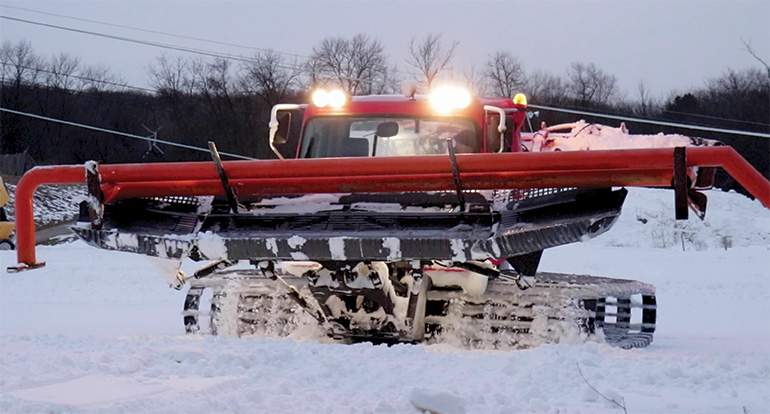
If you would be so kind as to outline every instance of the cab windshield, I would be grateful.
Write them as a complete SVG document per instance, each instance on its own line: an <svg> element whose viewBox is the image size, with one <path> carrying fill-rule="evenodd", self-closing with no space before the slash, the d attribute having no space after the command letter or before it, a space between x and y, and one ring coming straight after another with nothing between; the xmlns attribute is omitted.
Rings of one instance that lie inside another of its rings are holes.
<svg viewBox="0 0 770 414"><path fill-rule="evenodd" d="M481 147L480 136L473 122L467 119L445 118L414 118L400 117L376 118L319 117L309 120L305 126L300 154L301 158L354 157L374 156L379 157L442 154L448 154L447 139L453 139L456 152L461 153L480 152Z"/></svg>

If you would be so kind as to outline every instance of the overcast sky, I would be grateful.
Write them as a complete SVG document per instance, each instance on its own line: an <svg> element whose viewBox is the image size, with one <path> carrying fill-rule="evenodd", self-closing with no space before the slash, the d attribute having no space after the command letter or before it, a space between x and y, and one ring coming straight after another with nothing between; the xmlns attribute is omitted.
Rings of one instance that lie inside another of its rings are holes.
<svg viewBox="0 0 770 414"><path fill-rule="evenodd" d="M360 32L381 40L390 59L401 70L408 70L405 60L410 39L423 37L429 33L442 33L445 42L460 41L452 66L457 74L474 67L480 72L489 54L499 50L510 52L521 61L526 71L541 70L562 76L572 62L593 63L606 72L614 75L629 98L635 98L638 81L642 80L659 97L664 98L672 91L685 91L725 72L729 68L763 67L743 49L742 40L749 41L760 57L770 63L770 1L478 1L470 2L448 1L192 1L1 1L0 15L119 36L215 51L219 53L252 54L250 50L153 34L16 9L14 7L254 47L307 56L322 38L330 36L351 37ZM79 57L85 64L103 64L134 86L147 86L146 68L164 49L4 19L0 19L0 38L5 41L29 40L37 53L47 56L61 51Z"/></svg>

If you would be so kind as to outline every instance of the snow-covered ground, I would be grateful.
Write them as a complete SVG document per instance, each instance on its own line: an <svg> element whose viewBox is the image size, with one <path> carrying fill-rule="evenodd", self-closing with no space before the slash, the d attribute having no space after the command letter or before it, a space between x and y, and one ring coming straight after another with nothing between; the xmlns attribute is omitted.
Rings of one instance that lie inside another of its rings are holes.
<svg viewBox="0 0 770 414"><path fill-rule="evenodd" d="M658 329L651 347L625 351L596 342L548 345L520 351L468 351L444 344L384 346L334 344L303 333L300 340L184 335L180 312L185 293L169 289L147 261L138 256L97 250L78 242L38 248L38 256L48 263L44 268L17 274L0 274L0 412L175 413L179 412L254 413L418 413L422 411L480 413L623 413L623 409L599 396L588 384L607 397L624 404L628 413L770 413L770 212L754 201L733 193L708 192L710 204L706 220L673 221L673 194L667 191L632 189L620 222L609 233L591 241L546 251L541 270L630 278L656 284L658 295ZM0 252L3 267L15 263L15 252Z"/></svg>

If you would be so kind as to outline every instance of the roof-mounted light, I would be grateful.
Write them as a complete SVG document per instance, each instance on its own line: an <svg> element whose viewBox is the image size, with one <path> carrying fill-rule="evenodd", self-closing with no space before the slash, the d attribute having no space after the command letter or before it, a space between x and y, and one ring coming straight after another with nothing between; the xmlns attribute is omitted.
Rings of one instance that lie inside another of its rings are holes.
<svg viewBox="0 0 770 414"><path fill-rule="evenodd" d="M471 94L465 89L447 86L436 88L430 95L429 100L435 110L440 113L447 113L455 109L464 109L471 103Z"/></svg>
<svg viewBox="0 0 770 414"><path fill-rule="evenodd" d="M347 99L346 95L340 90L335 90L328 92L322 89L319 89L314 92L312 96L312 101L315 106L320 107L324 107L329 106L333 108L338 108L342 107L345 103Z"/></svg>
<svg viewBox="0 0 770 414"><path fill-rule="evenodd" d="M526 96L522 93L517 93L513 98L513 102L516 106L517 105L527 106L527 100Z"/></svg>
<svg viewBox="0 0 770 414"><path fill-rule="evenodd" d="M329 101L329 94L325 90L321 90L319 89L314 92L312 96L312 101L315 106L319 107L323 107L327 105Z"/></svg>
<svg viewBox="0 0 770 414"><path fill-rule="evenodd" d="M329 93L329 105L334 108L339 108L344 105L346 101L346 97L344 93L340 90L334 90Z"/></svg>

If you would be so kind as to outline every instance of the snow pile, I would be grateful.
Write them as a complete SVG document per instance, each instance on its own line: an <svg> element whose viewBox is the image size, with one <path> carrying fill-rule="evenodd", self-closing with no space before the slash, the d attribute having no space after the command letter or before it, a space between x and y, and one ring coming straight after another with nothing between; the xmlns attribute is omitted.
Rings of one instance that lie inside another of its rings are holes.
<svg viewBox="0 0 770 414"><path fill-rule="evenodd" d="M752 200L735 192L707 191L703 193L709 198L705 219L700 221L691 211L689 220L674 220L674 191L667 190L636 188L628 188L629 192L617 223L610 231L588 242L593 245L623 247L662 248L684 250L705 250L752 246L770 246L770 215L758 200Z"/></svg>
<svg viewBox="0 0 770 414"><path fill-rule="evenodd" d="M79 210L79 201L87 195L87 188L84 183L75 185L41 185L36 191L33 197L33 209L35 222L38 227L78 218ZM11 199L5 207L10 220L13 220L15 216L15 196L16 184L5 183Z"/></svg>
<svg viewBox="0 0 770 414"><path fill-rule="evenodd" d="M315 213L323 211L341 210L342 206L338 204L342 194L310 194L294 197L278 197L266 199L256 203L251 212L255 215L267 214L277 207L280 207L281 213L290 214L288 213L304 214Z"/></svg>
<svg viewBox="0 0 770 414"><path fill-rule="evenodd" d="M591 123L581 120L574 123L557 125L543 129L534 133L522 133L523 142L533 151L568 151L655 148L690 146L694 145L703 146L715 145L716 141L676 134L666 134L660 133L653 135L630 134L623 122L618 128Z"/></svg>
<svg viewBox="0 0 770 414"><path fill-rule="evenodd" d="M550 345L519 351L467 351L448 344L379 346L369 344L341 345L310 334L311 340L185 335L181 315L185 292L170 289L147 261L137 255L93 249L80 242L38 248L38 256L48 264L34 271L0 276L0 412L171 413L179 412L350 413L623 413L622 409L595 393L622 402L630 413L770 413L770 244L766 238L770 211L737 194L708 192L711 204L704 224L694 217L683 223L703 245L657 247L651 229L664 229L672 225L672 193L652 190L631 191L622 219L612 231L592 241L547 250L541 270L635 279L656 285L659 309L655 340L649 348L625 351L597 342ZM734 240L726 251L713 237L725 233ZM2 265L16 263L14 251L0 251ZM182 270L191 273L199 264L184 262Z"/></svg>

